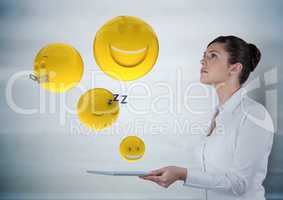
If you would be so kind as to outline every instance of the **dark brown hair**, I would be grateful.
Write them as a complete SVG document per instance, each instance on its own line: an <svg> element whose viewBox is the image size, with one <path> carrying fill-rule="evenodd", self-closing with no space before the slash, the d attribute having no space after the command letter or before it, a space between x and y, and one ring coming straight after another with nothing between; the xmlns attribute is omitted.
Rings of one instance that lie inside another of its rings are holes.
<svg viewBox="0 0 283 200"><path fill-rule="evenodd" d="M254 44L248 43L242 39L235 36L220 36L218 37L208 44L208 46L212 44L213 43L220 43L224 44L225 50L228 52L229 56L228 60L229 64L241 63L243 67L243 68L239 77L239 81L241 85L247 80L250 74L250 72L254 71L261 58L261 54L260 51Z"/></svg>

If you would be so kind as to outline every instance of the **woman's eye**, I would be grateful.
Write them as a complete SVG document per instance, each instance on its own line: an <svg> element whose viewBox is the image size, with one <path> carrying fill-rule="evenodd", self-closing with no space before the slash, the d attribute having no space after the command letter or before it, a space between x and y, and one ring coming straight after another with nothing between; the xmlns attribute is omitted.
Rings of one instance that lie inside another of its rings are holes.
<svg viewBox="0 0 283 200"><path fill-rule="evenodd" d="M213 53L208 56L210 59L217 57L217 55Z"/></svg>

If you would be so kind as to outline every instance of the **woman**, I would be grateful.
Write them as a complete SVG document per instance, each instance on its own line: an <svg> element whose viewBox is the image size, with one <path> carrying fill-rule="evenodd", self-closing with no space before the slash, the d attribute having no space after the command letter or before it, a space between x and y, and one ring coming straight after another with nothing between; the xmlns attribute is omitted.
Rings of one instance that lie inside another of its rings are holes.
<svg viewBox="0 0 283 200"><path fill-rule="evenodd" d="M220 36L212 41L208 46L201 61L201 74L200 81L205 84L213 85L219 98L219 105L216 107L215 112L210 128L200 144L195 148L195 155L201 164L201 168L197 169L184 168L175 166L170 166L154 170L148 175L140 178L154 182L166 188L176 181L180 180L184 181L184 186L188 186L192 187L205 189L205 193L206 199L221 199L260 200L265 199L264 190L262 183L266 176L268 159L272 147L273 139L273 125L270 116L264 107L244 94L244 90L242 86L246 81L251 73L256 67L261 57L261 53L255 45L250 44L239 38L234 36ZM220 125L223 131L218 132Z"/></svg>

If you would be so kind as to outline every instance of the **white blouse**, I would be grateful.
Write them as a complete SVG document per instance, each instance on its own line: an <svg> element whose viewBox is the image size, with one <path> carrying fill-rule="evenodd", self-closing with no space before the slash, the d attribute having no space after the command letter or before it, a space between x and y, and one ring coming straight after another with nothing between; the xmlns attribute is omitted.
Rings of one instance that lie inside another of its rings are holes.
<svg viewBox="0 0 283 200"><path fill-rule="evenodd" d="M201 168L188 168L187 175L184 185L192 187L205 189L205 200L261 200L265 199L265 191L262 183L266 176L267 170L268 158L272 149L274 131L273 124L270 116L266 109L262 105L248 97L244 88L237 90L222 106L217 106L215 111L220 110L216 118L216 126L211 135L209 136L204 135L200 144L195 149L195 155L201 164Z"/></svg>

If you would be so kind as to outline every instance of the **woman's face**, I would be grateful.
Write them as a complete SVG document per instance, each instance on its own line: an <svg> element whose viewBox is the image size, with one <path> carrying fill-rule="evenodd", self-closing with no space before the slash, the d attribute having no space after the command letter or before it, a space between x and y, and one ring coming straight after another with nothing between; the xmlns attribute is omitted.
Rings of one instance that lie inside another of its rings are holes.
<svg viewBox="0 0 283 200"><path fill-rule="evenodd" d="M224 44L215 42L210 45L209 45L204 53L203 57L201 61L200 82L205 84L214 85L218 85L218 84L226 82L229 78L229 66L228 59L229 55L228 54L224 48Z"/></svg>

